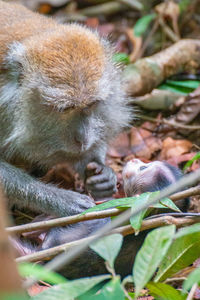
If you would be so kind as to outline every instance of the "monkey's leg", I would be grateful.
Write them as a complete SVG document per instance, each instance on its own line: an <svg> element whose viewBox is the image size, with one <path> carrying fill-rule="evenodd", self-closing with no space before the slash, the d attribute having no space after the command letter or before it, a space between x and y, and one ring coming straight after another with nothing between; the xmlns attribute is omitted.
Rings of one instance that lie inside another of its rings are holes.
<svg viewBox="0 0 200 300"><path fill-rule="evenodd" d="M52 185L48 185L41 182L35 179L23 171L3 161L0 161L0 181L2 184L6 194L11 203L12 204L16 204L22 207L27 207L36 211L57 216L64 216L76 214L80 213L89 208L95 206L94 201L90 197L71 191L60 189Z"/></svg>

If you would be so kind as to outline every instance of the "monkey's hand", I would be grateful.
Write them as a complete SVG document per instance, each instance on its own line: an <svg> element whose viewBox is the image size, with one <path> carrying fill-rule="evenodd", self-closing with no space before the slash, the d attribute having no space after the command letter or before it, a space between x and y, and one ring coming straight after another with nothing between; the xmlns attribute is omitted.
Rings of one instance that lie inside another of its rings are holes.
<svg viewBox="0 0 200 300"><path fill-rule="evenodd" d="M85 185L88 192L90 194L96 199L99 199L111 196L117 191L116 185L117 181L116 176L114 172L111 168L104 165L99 164L95 162L92 162L87 165L85 173L86 178L85 179Z"/></svg>

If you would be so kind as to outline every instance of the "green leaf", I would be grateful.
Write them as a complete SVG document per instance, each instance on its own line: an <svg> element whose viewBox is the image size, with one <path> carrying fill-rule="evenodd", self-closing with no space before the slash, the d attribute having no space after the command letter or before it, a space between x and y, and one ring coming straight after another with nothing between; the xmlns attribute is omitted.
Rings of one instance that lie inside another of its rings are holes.
<svg viewBox="0 0 200 300"><path fill-rule="evenodd" d="M185 300L186 298L186 296L184 296L177 290L171 286L163 283L155 283L151 282L147 284L147 288L149 289L151 295L157 299L158 296L160 298L158 299L169 300Z"/></svg>
<svg viewBox="0 0 200 300"><path fill-rule="evenodd" d="M199 284L200 282L200 267L199 267L189 274L188 278L184 281L183 285L183 289L186 291L189 291L195 283Z"/></svg>
<svg viewBox="0 0 200 300"><path fill-rule="evenodd" d="M189 226L179 229L177 233L175 234L175 238L177 239L182 237L187 236L189 235L191 242L196 242L198 237L199 237L200 231L200 223L196 223L196 224Z"/></svg>
<svg viewBox="0 0 200 300"><path fill-rule="evenodd" d="M78 280L69 281L63 284L58 285L50 288L31 298L31 299L38 300L72 300L77 297L89 290L94 286L99 283L111 277L110 275L103 275L101 276L97 276L89 278L77 279Z"/></svg>
<svg viewBox="0 0 200 300"><path fill-rule="evenodd" d="M131 297L131 299L135 299L135 293L131 292L128 292L129 297ZM128 298L124 298L127 300L128 300Z"/></svg>
<svg viewBox="0 0 200 300"><path fill-rule="evenodd" d="M133 277L136 288L136 297L138 296L141 290L147 283L151 278L162 260L171 244L175 231L175 226L173 225L155 229L148 234L141 248L136 257L133 269Z"/></svg>
<svg viewBox="0 0 200 300"><path fill-rule="evenodd" d="M146 209L142 211L136 215L135 215L131 217L130 218L130 223L134 230L135 230L135 234L137 235L138 234L141 227L142 222L147 212L147 209ZM134 205L131 209L131 213L133 213L135 211L135 207ZM141 203L140 204L141 206Z"/></svg>
<svg viewBox="0 0 200 300"><path fill-rule="evenodd" d="M157 203L151 206L151 207L155 208L159 208L166 209L164 208L170 209L174 211L180 212L180 210L175 204L172 200L166 197L166 198L161 199L159 202L160 203ZM151 194L149 198L149 201L153 200L152 199L152 197L159 196L160 192L161 191L157 191L152 193Z"/></svg>
<svg viewBox="0 0 200 300"><path fill-rule="evenodd" d="M110 264L111 268L114 268L114 262L121 248L123 240L123 236L119 234L111 234L113 235L106 236L100 239L96 242L90 245L90 248L96 252L98 254L104 259L109 262L109 266Z"/></svg>
<svg viewBox="0 0 200 300"><path fill-rule="evenodd" d="M183 169L184 171L191 166L194 162L195 161L199 159L200 159L200 152L197 153L197 154L193 156L193 158L186 163Z"/></svg>
<svg viewBox="0 0 200 300"><path fill-rule="evenodd" d="M121 286L119 277L116 277L114 278L106 284L103 287L97 295L94 295L84 300L123 300L125 299L125 295L123 290Z"/></svg>
<svg viewBox="0 0 200 300"><path fill-rule="evenodd" d="M154 13L150 14L149 14L142 17L136 22L133 29L134 31L134 35L138 37L142 36L146 31L149 26L149 25L152 21L153 20L156 18L156 14Z"/></svg>
<svg viewBox="0 0 200 300"><path fill-rule="evenodd" d="M162 208L167 208L177 212L180 212L180 210L171 199L167 198L163 198L165 199L160 200L160 202L162 206Z"/></svg>
<svg viewBox="0 0 200 300"><path fill-rule="evenodd" d="M177 93L181 95L186 95L193 91L194 90L183 87L178 87L165 83L161 84L160 86L156 87L161 90L168 90L172 92Z"/></svg>
<svg viewBox="0 0 200 300"><path fill-rule="evenodd" d="M175 236L175 240L169 249L165 257L160 266L157 274L154 280L156 282L160 281L164 281L165 279L170 277L189 265L196 259L199 257L200 246L200 242L198 242L200 239L199 224L195 224L195 225L184 228L179 231Z"/></svg>
<svg viewBox="0 0 200 300"><path fill-rule="evenodd" d="M132 216L130 219L130 223L134 230L135 230L135 234L137 235L138 234L141 227L142 222L146 214L147 210L148 209L146 209L142 211L136 215ZM131 209L131 213L133 213L135 209L135 207L132 207Z"/></svg>
<svg viewBox="0 0 200 300"><path fill-rule="evenodd" d="M198 88L200 84L200 81L196 80L188 80L180 81L170 80L166 80L166 83L172 85L172 86L183 87L191 89L193 89L193 90Z"/></svg>
<svg viewBox="0 0 200 300"><path fill-rule="evenodd" d="M145 201L146 197L148 198L155 193L158 193L156 192L152 192L154 193L147 192L149 193L144 193L139 196L135 197L127 197L118 199L114 199L103 203L95 206L83 212L81 215L83 215L89 212L100 211L105 210L111 208L117 208L115 207L121 208L128 207L132 207L136 204L133 203L138 203L138 201L142 202Z"/></svg>
<svg viewBox="0 0 200 300"><path fill-rule="evenodd" d="M147 214L148 208L148 203L152 201L152 198L159 195L160 193L160 191L155 191L157 192L148 193L144 193L140 195L141 196L135 198L132 202L131 212L133 213L136 210L141 206L141 202L143 205L144 203L147 208L147 209L141 211L141 212L134 216L130 218L130 222L135 231L136 235L138 233L141 227L142 222L144 218L148 213ZM160 204L159 203L160 207L164 208L166 207ZM153 205L152 207L154 207Z"/></svg>
<svg viewBox="0 0 200 300"><path fill-rule="evenodd" d="M125 53L115 53L112 58L113 62L116 63L121 63L128 64L130 63L130 59L128 55Z"/></svg>
<svg viewBox="0 0 200 300"><path fill-rule="evenodd" d="M58 284L67 282L66 278L57 273L48 270L44 267L38 264L26 263L20 263L18 266L18 268L19 272L22 277L32 277L38 280L42 280L47 282L51 284Z"/></svg>

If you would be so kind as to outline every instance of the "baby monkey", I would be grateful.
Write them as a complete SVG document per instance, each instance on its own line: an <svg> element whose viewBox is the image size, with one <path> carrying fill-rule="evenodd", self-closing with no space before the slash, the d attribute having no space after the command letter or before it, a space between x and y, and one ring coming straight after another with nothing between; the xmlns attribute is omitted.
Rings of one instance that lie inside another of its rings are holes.
<svg viewBox="0 0 200 300"><path fill-rule="evenodd" d="M142 193L158 191L163 189L179 180L183 175L180 169L164 161L154 161L149 163L145 163L138 159L133 159L128 161L123 170L122 174L125 194L129 197L137 195ZM177 202L178 205L182 211L187 211L189 203L189 199L185 199Z"/></svg>
<svg viewBox="0 0 200 300"><path fill-rule="evenodd" d="M138 159L130 159L125 166L122 174L124 186L124 190L127 196L129 197L146 192L151 192L162 189L167 186L175 182L181 178L182 174L179 168L173 166L166 162L158 161L154 161L149 163L145 163Z"/></svg>
<svg viewBox="0 0 200 300"><path fill-rule="evenodd" d="M134 196L146 192L151 192L164 189L169 185L176 182L181 178L182 174L180 169L171 165L166 162L158 161L154 161L150 163L145 163L137 159L131 159L125 166L123 170L124 188L127 196ZM106 272L105 265L100 257L91 250L87 250L77 259L67 266L63 266L62 274L69 278L77 278L81 276L89 276L97 274L103 274ZM117 274L125 276L131 273L134 259L146 236L149 231L141 231L138 236L131 235L124 237L124 240L122 248L116 260L115 267ZM40 250L49 248L68 241L68 234L66 234L66 229L69 233L70 228L63 227L61 228L54 228L50 230L46 237ZM176 203L183 212L187 210L189 202L188 198L177 202ZM84 222L78 225L76 232L76 239L81 237L78 233L84 231ZM162 210L159 209L159 213L166 212L166 209Z"/></svg>
<svg viewBox="0 0 200 300"><path fill-rule="evenodd" d="M93 197L100 198L112 195L116 190L116 177L112 169L105 165L105 156L108 142L125 127L129 124L131 113L121 85L120 72L112 61L113 50L109 43L87 28L78 24L62 25L51 19L30 11L21 5L7 3L0 1L0 149L0 180L10 203L22 207L28 207L33 210L56 216L63 216L77 214L95 205L94 201L88 196L68 190L60 189L53 185L42 183L33 176L49 169L56 164L66 162L84 179L87 189ZM88 227L85 233L86 234L95 228L88 221ZM97 174L89 171L98 169L102 170Z"/></svg>

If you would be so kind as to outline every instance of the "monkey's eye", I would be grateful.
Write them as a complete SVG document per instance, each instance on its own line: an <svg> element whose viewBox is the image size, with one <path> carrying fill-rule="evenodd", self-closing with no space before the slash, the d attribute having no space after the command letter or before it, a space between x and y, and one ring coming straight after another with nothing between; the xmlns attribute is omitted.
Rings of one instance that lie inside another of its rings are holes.
<svg viewBox="0 0 200 300"><path fill-rule="evenodd" d="M58 111L61 113L69 113L74 110L74 107L70 106L71 107L67 107L63 109L61 109Z"/></svg>
<svg viewBox="0 0 200 300"><path fill-rule="evenodd" d="M95 102L88 104L87 107L86 107L81 111L85 114L87 114L91 113L92 110L96 107L97 103Z"/></svg>
<svg viewBox="0 0 200 300"><path fill-rule="evenodd" d="M142 166L138 169L141 171L147 168L146 166Z"/></svg>

